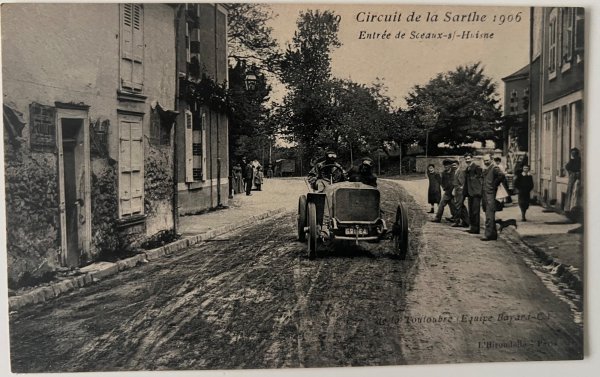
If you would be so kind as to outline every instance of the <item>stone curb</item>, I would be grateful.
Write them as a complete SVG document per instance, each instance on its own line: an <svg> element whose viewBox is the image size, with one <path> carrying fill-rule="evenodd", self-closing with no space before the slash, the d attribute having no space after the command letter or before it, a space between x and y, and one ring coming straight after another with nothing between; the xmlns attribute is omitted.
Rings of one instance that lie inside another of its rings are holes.
<svg viewBox="0 0 600 377"><path fill-rule="evenodd" d="M121 272L163 257L186 249L191 246L234 230L253 224L257 222L286 212L286 208L280 208L252 216L241 222L226 225L195 235L184 238L158 248L146 251L129 258L110 263L100 266L97 270L73 277L52 283L47 286L39 287L20 295L9 297L8 301L9 307L9 311L14 311L29 305L41 303L50 300L70 291L90 285L98 281Z"/></svg>
<svg viewBox="0 0 600 377"><path fill-rule="evenodd" d="M566 284L571 289L579 294L583 294L583 281L580 275L580 271L576 268L563 262L547 253L546 250L534 245L532 245L525 241L517 230L510 228L505 228L500 237L502 237L512 241L517 240L530 250L545 266L546 269L553 275L558 278L560 282Z"/></svg>

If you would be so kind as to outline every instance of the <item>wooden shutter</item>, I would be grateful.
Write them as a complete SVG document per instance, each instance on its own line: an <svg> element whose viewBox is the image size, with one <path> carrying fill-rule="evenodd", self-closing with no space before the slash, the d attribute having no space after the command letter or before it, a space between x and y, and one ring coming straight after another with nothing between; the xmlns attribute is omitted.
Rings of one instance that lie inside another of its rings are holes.
<svg viewBox="0 0 600 377"><path fill-rule="evenodd" d="M120 212L121 216L127 216L131 214L131 153L130 149L131 139L131 129L130 122L124 120L120 120L119 125L120 140L119 143L120 147L119 152L119 170L120 174L119 179L119 190Z"/></svg>
<svg viewBox="0 0 600 377"><path fill-rule="evenodd" d="M187 110L185 112L185 167L186 171L185 176L186 182L194 182L193 173L193 117L191 111Z"/></svg>
<svg viewBox="0 0 600 377"><path fill-rule="evenodd" d="M131 123L131 208L132 214L138 214L143 212L143 183L142 168L144 159L143 158L143 151L142 124L140 120Z"/></svg>
<svg viewBox="0 0 600 377"><path fill-rule="evenodd" d="M141 4L133 4L133 58L132 82L133 90L142 92L143 78L143 60L144 50L143 27L143 9Z"/></svg>
<svg viewBox="0 0 600 377"><path fill-rule="evenodd" d="M583 51L584 47L584 41L585 29L584 25L585 9L583 8L576 8L575 15L575 38L574 47L575 51Z"/></svg>
<svg viewBox="0 0 600 377"><path fill-rule="evenodd" d="M142 167L143 161L142 126L141 119L129 118L125 118L119 120L120 138L119 169L120 173L119 182L119 189L120 211L121 216L126 216L143 213L143 182Z"/></svg>
<svg viewBox="0 0 600 377"><path fill-rule="evenodd" d="M201 127L201 131L202 153L202 158L201 163L203 174L203 179L205 180L207 176L206 174L207 170L206 161L207 163L207 157L206 159L207 152L206 121L206 113L203 113L202 118Z"/></svg>
<svg viewBox="0 0 600 377"><path fill-rule="evenodd" d="M143 56L144 52L143 31L143 8L141 4L122 4L121 46L121 88L136 92L142 92L143 82Z"/></svg>

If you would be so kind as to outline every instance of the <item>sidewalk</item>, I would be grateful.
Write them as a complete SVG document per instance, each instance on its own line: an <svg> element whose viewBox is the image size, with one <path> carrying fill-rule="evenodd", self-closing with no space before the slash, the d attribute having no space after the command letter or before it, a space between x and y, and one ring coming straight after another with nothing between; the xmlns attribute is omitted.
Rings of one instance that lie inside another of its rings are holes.
<svg viewBox="0 0 600 377"><path fill-rule="evenodd" d="M182 235L181 239L161 247L143 252L132 257L114 262L100 261L78 269L71 276L61 277L36 287L25 288L15 291L13 295L9 297L9 310L13 311L25 306L47 301L73 290L92 284L107 277L148 262L178 252L183 251L196 244L245 226L251 225L261 220L290 211L296 211L298 196L306 192L307 188L300 178L274 178L265 180L261 191L253 191L251 197L240 193L230 200L227 208L208 212L203 214L180 217L180 224L179 231Z"/></svg>
<svg viewBox="0 0 600 377"><path fill-rule="evenodd" d="M568 233L568 231L579 227L581 224L573 224L565 216L555 212L547 212L543 207L536 205L531 205L527 212L527 222L522 222L516 196L513 196L513 203L506 205L503 211L496 212L496 219L517 219L517 228L510 226L504 229L500 235L512 241L520 241L528 247L562 280L572 288L579 291L582 287L583 257L583 234ZM399 180L411 193L417 202L422 203L424 210L428 210L427 197L428 179L412 180ZM482 212L482 226L485 219Z"/></svg>
<svg viewBox="0 0 600 377"><path fill-rule="evenodd" d="M531 205L526 214L527 222L522 222L520 210L518 206L516 196L514 196L512 204L506 205L503 211L496 213L496 218L507 219L517 219L518 228L514 229L519 235L522 241L535 251L544 253L548 256L547 261L551 259L559 262L565 265L572 266L579 271L583 271L583 234L568 233L568 231L578 228L581 224L573 223L563 215L555 212L549 212L539 205Z"/></svg>
<svg viewBox="0 0 600 377"><path fill-rule="evenodd" d="M281 209L287 211L296 210L299 195L307 192L307 189L301 178L274 178L270 179L265 179L262 187L262 191L252 191L252 196L247 196L243 193L235 195L234 198L229 200L228 208L223 210L216 210L198 215L182 216L179 220L179 233L185 237L205 232L269 211Z"/></svg>

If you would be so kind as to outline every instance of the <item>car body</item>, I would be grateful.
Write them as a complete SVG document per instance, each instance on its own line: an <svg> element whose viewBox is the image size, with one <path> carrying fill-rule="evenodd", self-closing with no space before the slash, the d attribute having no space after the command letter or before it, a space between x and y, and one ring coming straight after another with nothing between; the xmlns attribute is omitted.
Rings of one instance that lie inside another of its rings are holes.
<svg viewBox="0 0 600 377"><path fill-rule="evenodd" d="M300 196L298 211L298 238L302 241L308 241L308 255L311 259L316 257L317 246L319 242L327 244L339 241L352 241L356 243L365 241L378 242L386 238L389 230L385 221L381 216L381 195L379 190L375 187L358 182L341 182L326 186L324 192L310 192L305 195ZM394 241L394 250L403 258L406 254L408 247L408 232L407 215L404 205L400 203L397 209L396 220L392 227L392 237Z"/></svg>

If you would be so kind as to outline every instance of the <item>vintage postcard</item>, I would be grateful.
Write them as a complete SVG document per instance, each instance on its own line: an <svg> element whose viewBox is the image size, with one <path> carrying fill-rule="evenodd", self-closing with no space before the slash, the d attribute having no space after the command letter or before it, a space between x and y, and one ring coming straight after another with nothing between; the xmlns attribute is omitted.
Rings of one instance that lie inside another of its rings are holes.
<svg viewBox="0 0 600 377"><path fill-rule="evenodd" d="M1 5L4 181L6 236L2 256L5 260L11 373L272 369L573 360L584 359L584 225L586 186L586 113L587 15L584 7L376 4L242 3L149 3L59 4L14 3Z"/></svg>

